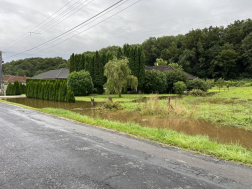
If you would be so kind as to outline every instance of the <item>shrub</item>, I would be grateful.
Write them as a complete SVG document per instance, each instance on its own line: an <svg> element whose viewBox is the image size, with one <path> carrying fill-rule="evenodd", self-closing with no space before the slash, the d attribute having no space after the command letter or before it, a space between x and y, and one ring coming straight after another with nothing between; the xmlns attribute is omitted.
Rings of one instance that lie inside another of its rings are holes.
<svg viewBox="0 0 252 189"><path fill-rule="evenodd" d="M68 90L67 93L65 100L66 102L73 103L75 102L75 99L73 91Z"/></svg>
<svg viewBox="0 0 252 189"><path fill-rule="evenodd" d="M14 94L12 95L21 95L21 90L20 85L18 81L15 81L14 84L14 88L13 92Z"/></svg>
<svg viewBox="0 0 252 189"><path fill-rule="evenodd" d="M186 83L188 82L188 78L187 74L186 74L183 72L176 70L172 71L167 71L165 72L167 83L167 93L173 93L175 92L173 86L174 88L174 83L178 82L179 81L184 81L182 82Z"/></svg>
<svg viewBox="0 0 252 189"><path fill-rule="evenodd" d="M175 83L174 84L173 90L178 94L183 94L186 89L187 88L185 83L183 81L179 81Z"/></svg>
<svg viewBox="0 0 252 189"><path fill-rule="evenodd" d="M193 89L193 90L189 92L189 95L197 97L199 96L204 97L206 96L206 92L203 91L199 89Z"/></svg>
<svg viewBox="0 0 252 189"><path fill-rule="evenodd" d="M121 104L120 106L119 102L114 102L108 101L106 102L102 105L103 110L104 109L107 109L112 110L110 109L121 110L122 109Z"/></svg>
<svg viewBox="0 0 252 189"><path fill-rule="evenodd" d="M69 74L67 78L67 86L68 90L69 90L73 91L75 96L86 96L93 93L94 86L92 80L91 76L90 76L89 72L82 70L78 72L75 71Z"/></svg>
<svg viewBox="0 0 252 189"><path fill-rule="evenodd" d="M165 73L159 72L161 71L153 70L151 71L147 71L145 74L145 84L144 89L145 93L155 93L157 92L161 94L166 92L167 88L167 82Z"/></svg>
<svg viewBox="0 0 252 189"><path fill-rule="evenodd" d="M207 92L207 91L209 88L209 86L206 81L205 81L201 79L197 78L193 80L189 80L187 84L187 88L189 91L195 89L199 89L203 91Z"/></svg>
<svg viewBox="0 0 252 189"><path fill-rule="evenodd" d="M13 95L14 94L13 89L14 89L14 85L11 83L9 83L6 90L6 95Z"/></svg>

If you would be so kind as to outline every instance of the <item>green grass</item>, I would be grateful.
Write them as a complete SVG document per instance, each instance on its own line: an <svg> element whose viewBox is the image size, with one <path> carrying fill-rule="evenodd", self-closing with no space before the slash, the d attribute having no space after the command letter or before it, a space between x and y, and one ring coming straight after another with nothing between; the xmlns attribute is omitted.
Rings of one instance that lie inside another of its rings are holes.
<svg viewBox="0 0 252 189"><path fill-rule="evenodd" d="M150 94L122 94L122 96L120 99L118 94L110 94L112 95L104 94L100 95L96 94L92 94L88 96L75 97L77 101L90 101L90 98L94 96L95 102L103 102L107 100L109 96L112 96L113 100L113 101L118 102L129 102L142 98L146 97L150 97L152 95ZM174 94L160 94L159 97L172 96L177 96Z"/></svg>
<svg viewBox="0 0 252 189"><path fill-rule="evenodd" d="M96 125L107 128L126 133L126 134L141 138L146 139L165 144L179 147L183 149L186 149L220 158L220 159L232 161L244 164L251 166L252 160L252 150L248 150L240 146L234 144L230 145L220 144L215 141L211 141L208 136L200 136L202 135L195 136L191 136L181 133L176 132L171 130L154 128L144 127L134 123L129 122L127 123L123 123L114 121L104 120L97 118L93 118L69 111L60 109L45 108L40 111L54 115L78 121L78 122L85 123L92 125Z"/></svg>

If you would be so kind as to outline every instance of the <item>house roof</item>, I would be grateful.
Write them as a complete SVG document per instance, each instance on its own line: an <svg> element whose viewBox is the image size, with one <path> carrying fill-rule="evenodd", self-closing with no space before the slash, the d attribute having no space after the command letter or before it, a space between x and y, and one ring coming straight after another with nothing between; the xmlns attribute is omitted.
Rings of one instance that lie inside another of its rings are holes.
<svg viewBox="0 0 252 189"><path fill-rule="evenodd" d="M69 69L65 68L63 68L56 70L52 70L42 73L31 78L32 79L67 79L67 77L69 74Z"/></svg>
<svg viewBox="0 0 252 189"><path fill-rule="evenodd" d="M168 65L166 66L153 66L145 67L146 72L147 71L150 71L154 69L160 71L160 72L171 71L177 70L184 73L188 75L188 79L191 80L198 78L184 71L178 69L172 66Z"/></svg>
<svg viewBox="0 0 252 189"><path fill-rule="evenodd" d="M3 81L5 81L11 83L15 83L13 82L17 81L21 83L26 83L26 80L30 78L31 77L22 76L24 77L18 76L4 75L3 76Z"/></svg>

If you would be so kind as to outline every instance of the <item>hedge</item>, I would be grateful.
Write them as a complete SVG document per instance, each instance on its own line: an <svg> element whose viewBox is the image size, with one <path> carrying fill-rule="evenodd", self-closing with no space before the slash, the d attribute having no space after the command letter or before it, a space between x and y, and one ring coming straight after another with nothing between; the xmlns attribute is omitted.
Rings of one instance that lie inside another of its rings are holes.
<svg viewBox="0 0 252 189"><path fill-rule="evenodd" d="M34 79L29 79L27 83L27 85L26 94L27 98L33 98L47 100L63 102L75 102L75 100L74 93L71 91L67 91L67 89L66 80L52 80Z"/></svg>

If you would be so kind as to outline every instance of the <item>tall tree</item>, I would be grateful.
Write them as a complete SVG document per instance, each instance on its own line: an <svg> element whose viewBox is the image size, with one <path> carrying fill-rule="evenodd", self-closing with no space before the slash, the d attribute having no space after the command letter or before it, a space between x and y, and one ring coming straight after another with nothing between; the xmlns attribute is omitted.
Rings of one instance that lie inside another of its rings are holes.
<svg viewBox="0 0 252 189"><path fill-rule="evenodd" d="M105 71L104 73L107 78L107 82L104 86L106 89L108 93L118 93L120 98L123 88L125 89L130 85L132 88L136 88L138 84L137 79L137 78L130 75L130 71L131 72L128 66L128 61L127 59L124 59L120 60L113 60L106 64L105 67Z"/></svg>
<svg viewBox="0 0 252 189"><path fill-rule="evenodd" d="M143 51L141 53L140 59L139 72L139 76L138 80L139 84L139 89L143 91L144 90L145 76L145 55Z"/></svg>
<svg viewBox="0 0 252 189"><path fill-rule="evenodd" d="M75 65L74 60L75 62L74 57L75 56L74 53L72 53L72 55L70 57L70 73L74 71L75 69Z"/></svg>
<svg viewBox="0 0 252 189"><path fill-rule="evenodd" d="M100 67L102 63L100 55L98 51L96 51L94 63L94 77L93 79L95 87L99 86L100 82L100 76L99 78L100 74Z"/></svg>
<svg viewBox="0 0 252 189"><path fill-rule="evenodd" d="M140 63L139 48L137 47L135 47L134 60L134 68L133 75L137 77L138 79L139 77L139 67Z"/></svg>
<svg viewBox="0 0 252 189"><path fill-rule="evenodd" d="M86 62L85 58L85 54L81 54L81 58L79 68L79 72L81 70L85 70L85 62Z"/></svg>
<svg viewBox="0 0 252 189"><path fill-rule="evenodd" d="M134 53L134 48L131 47L129 51L129 67L131 71L132 75L134 72L135 68L134 64L135 60Z"/></svg>
<svg viewBox="0 0 252 189"><path fill-rule="evenodd" d="M119 47L117 51L117 55L116 55L118 60L121 59L123 54L122 51L121 47Z"/></svg>

